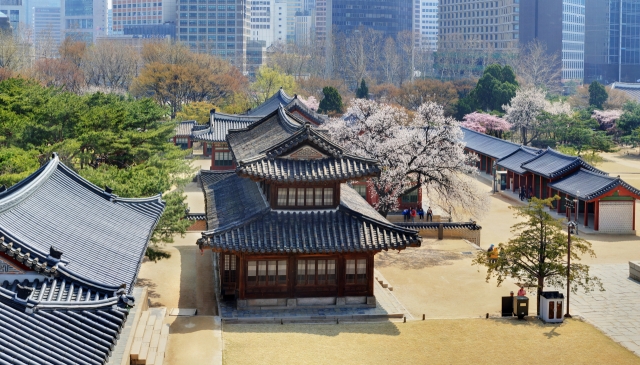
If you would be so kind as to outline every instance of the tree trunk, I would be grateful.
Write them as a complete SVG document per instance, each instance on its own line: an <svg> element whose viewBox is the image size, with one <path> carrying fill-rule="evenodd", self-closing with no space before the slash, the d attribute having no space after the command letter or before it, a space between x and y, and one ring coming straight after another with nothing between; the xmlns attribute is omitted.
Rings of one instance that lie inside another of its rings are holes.
<svg viewBox="0 0 640 365"><path fill-rule="evenodd" d="M541 299L541 295L543 291L544 287L544 278L540 278L538 279L537 294L538 298L537 299L537 313L538 317L540 315Z"/></svg>

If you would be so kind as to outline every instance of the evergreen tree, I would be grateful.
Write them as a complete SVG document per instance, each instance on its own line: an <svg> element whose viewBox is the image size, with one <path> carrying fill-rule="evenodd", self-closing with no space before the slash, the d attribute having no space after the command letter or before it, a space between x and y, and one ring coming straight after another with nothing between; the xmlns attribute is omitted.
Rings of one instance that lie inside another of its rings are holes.
<svg viewBox="0 0 640 365"><path fill-rule="evenodd" d="M593 81L589 87L589 104L594 107L598 109L602 109L604 104L608 98L607 92L604 86L597 81Z"/></svg>
<svg viewBox="0 0 640 365"><path fill-rule="evenodd" d="M509 207L516 211L513 215L522 220L511 227L515 235L506 243L500 243L497 247L499 254L497 259L490 258L487 252L478 252L472 264L487 267L486 281L495 276L499 285L509 277L524 286L530 288L536 288L538 300L546 285L556 287L564 287L567 279L567 261L568 245L563 222L551 216L547 208L552 207L552 203L555 199L557 204L561 204L560 197L555 197L542 200L534 197L527 206L515 206ZM572 292L576 292L579 287L586 291L591 291L597 288L604 291L600 280L596 277L589 276L589 266L579 263L581 256L585 254L596 257L590 243L572 235L571 250L571 260L570 275ZM538 314L541 308L538 301Z"/></svg>
<svg viewBox="0 0 640 365"><path fill-rule="evenodd" d="M343 106L342 99L337 89L328 85L327 87L324 87L322 91L324 95L324 97L320 103L319 107L318 112L323 113L341 113L343 110Z"/></svg>
<svg viewBox="0 0 640 365"><path fill-rule="evenodd" d="M364 79L362 79L361 82L360 86L356 91L356 98L363 99L368 99L369 91Z"/></svg>
<svg viewBox="0 0 640 365"><path fill-rule="evenodd" d="M475 87L469 95L459 101L457 108L457 115L458 119L462 119L465 115L470 113L479 109L483 111L494 111L503 112L502 106L508 104L515 95L519 85L516 80L516 76L513 70L510 66L502 66L498 64L491 64L485 69L482 76Z"/></svg>

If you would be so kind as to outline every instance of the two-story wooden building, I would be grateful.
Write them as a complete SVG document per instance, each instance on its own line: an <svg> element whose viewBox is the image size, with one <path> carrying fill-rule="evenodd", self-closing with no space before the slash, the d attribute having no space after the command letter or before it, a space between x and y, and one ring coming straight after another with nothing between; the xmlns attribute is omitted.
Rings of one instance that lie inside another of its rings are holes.
<svg viewBox="0 0 640 365"><path fill-rule="evenodd" d="M381 167L376 161L350 154L330 140L325 133L281 106L257 122L238 130L229 130L227 140L236 167L234 171L201 171L201 180L206 203L208 229L197 242L201 249L211 249L217 253L222 295L236 298L238 307L286 307L312 305L375 305L373 286L374 255L383 250L400 250L413 246L420 246L420 239L416 231L394 225L381 216L354 190L345 182L378 175Z"/></svg>

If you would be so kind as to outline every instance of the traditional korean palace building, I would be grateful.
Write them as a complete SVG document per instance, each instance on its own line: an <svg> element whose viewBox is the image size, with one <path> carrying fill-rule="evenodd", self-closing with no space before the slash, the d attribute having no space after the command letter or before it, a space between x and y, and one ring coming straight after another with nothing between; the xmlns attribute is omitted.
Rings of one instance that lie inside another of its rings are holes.
<svg viewBox="0 0 640 365"><path fill-rule="evenodd" d="M374 255L383 250L400 250L421 245L417 231L394 225L376 212L357 192L347 185L347 181L376 176L381 172L377 161L349 154L328 139L326 133L281 105L257 121L243 128L229 130L226 138L235 169L230 171L201 171L201 181L206 203L207 230L198 241L199 248L213 250L217 256L222 296L236 298L238 307L286 307L316 305L375 305L373 286Z"/></svg>
<svg viewBox="0 0 640 365"><path fill-rule="evenodd" d="M583 161L580 157L566 155L549 148L544 150L523 146L468 129L463 127L465 150L478 156L477 167L483 173L495 176L496 172L505 171L505 188L515 192L523 186L536 197L544 199L556 195L561 197L561 201L554 201L554 209L559 213L568 214L565 207L567 200L578 200L579 223L601 232L627 234L635 234L635 201L640 198L640 191L626 183L618 177L613 177Z"/></svg>
<svg viewBox="0 0 640 365"><path fill-rule="evenodd" d="M50 161L30 176L13 186L0 192L0 364L105 364L108 360L126 320L129 309L133 304L132 290L151 234L165 206L160 196L143 199L129 199L121 198L90 183L61 163L55 154Z"/></svg>
<svg viewBox="0 0 640 365"><path fill-rule="evenodd" d="M208 125L197 125L195 121L189 121L181 122L176 128L176 134L174 138L174 144L187 148L191 148L194 142L202 142L203 156L211 158L211 170L226 170L236 168L232 164L232 160L226 140L228 130L244 128L260 120L277 109L282 104L286 110L300 118L316 126L322 124L328 116L316 113L301 102L296 95L291 97L281 89L255 109L250 109L244 114L239 115L222 113L211 110L210 119Z"/></svg>

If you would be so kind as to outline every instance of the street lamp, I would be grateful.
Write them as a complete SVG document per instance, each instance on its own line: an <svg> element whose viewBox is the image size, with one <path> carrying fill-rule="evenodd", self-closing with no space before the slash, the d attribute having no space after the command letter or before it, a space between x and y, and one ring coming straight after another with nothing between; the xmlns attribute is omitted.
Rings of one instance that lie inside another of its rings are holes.
<svg viewBox="0 0 640 365"><path fill-rule="evenodd" d="M571 318L569 307L570 301L569 303L570 297L570 265L571 243L571 235L577 226L575 222L570 221L567 226L568 240L568 244L567 267L567 295L566 300L567 304L565 318Z"/></svg>

